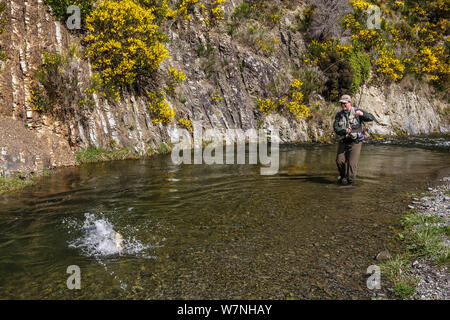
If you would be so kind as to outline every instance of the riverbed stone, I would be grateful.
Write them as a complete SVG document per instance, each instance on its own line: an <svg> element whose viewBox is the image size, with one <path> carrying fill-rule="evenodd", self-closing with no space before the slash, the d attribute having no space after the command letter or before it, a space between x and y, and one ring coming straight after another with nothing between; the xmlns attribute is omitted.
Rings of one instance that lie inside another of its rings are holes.
<svg viewBox="0 0 450 320"><path fill-rule="evenodd" d="M386 249L382 251L377 254L375 259L378 261L386 261L390 259L391 259L391 255L389 251L389 250Z"/></svg>

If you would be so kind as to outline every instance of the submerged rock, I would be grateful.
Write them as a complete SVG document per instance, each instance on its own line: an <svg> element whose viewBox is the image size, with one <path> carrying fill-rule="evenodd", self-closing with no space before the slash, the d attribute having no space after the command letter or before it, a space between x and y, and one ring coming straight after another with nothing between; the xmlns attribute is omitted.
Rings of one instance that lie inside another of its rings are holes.
<svg viewBox="0 0 450 320"><path fill-rule="evenodd" d="M382 251L377 254L375 259L378 261L386 261L390 259L391 259L391 255L389 251L386 249Z"/></svg>

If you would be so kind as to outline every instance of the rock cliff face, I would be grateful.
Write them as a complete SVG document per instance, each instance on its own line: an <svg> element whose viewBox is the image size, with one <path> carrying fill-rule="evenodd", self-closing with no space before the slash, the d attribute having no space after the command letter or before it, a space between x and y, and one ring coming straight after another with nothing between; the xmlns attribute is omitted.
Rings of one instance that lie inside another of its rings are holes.
<svg viewBox="0 0 450 320"><path fill-rule="evenodd" d="M95 107L80 107L75 100L68 106L60 106L62 110L57 118L46 117L33 111L29 102L30 90L35 82L34 73L40 66L42 51L54 51L65 54L71 43L80 43L83 34L68 31L63 23L54 20L49 7L41 0L8 0L7 5L7 29L1 40L9 59L2 66L0 77L0 116L9 120L0 122L1 137L0 144L0 163L3 173L13 170L37 171L43 168L74 164L73 152L87 147L132 146L136 151L144 153L150 147L155 148L163 142L169 142L170 126L154 125L148 111L148 101L141 87L128 90L119 102L112 102L94 94ZM301 33L291 31L290 27L295 21L295 14L305 9L300 4L282 16L279 26L269 32L280 40L275 54L268 57L255 52L245 39L235 40L219 28L209 30L198 13L191 22L185 21L175 23L167 32L170 42L166 45L171 55L161 67L174 66L186 74L187 80L179 89L179 94L185 98L174 97L169 101L179 116L187 117L207 128L217 128L223 130L230 128L262 128L277 124L283 129L282 142L295 142L318 141L329 135L331 118L325 121L299 120L278 115L263 116L254 106L254 99L263 95L268 90L267 86L297 62L305 48ZM395 134L400 130L409 134L426 134L432 132L449 133L449 124L439 111L449 107L421 92L408 92L393 84L386 90L375 87L364 88L361 99L358 95L355 100L360 100L362 108L376 115L382 125L374 123L369 126L370 131L381 134ZM82 90L92 73L89 63L85 60L78 58L71 62L71 70L78 86L75 90ZM22 157L18 155L34 151L47 161L37 161L32 157ZM231 13L239 1L228 1L224 11ZM209 46L214 49L206 55L198 55L198 48ZM211 99L215 92L219 94L222 99ZM43 139L47 142L41 144L36 142Z"/></svg>

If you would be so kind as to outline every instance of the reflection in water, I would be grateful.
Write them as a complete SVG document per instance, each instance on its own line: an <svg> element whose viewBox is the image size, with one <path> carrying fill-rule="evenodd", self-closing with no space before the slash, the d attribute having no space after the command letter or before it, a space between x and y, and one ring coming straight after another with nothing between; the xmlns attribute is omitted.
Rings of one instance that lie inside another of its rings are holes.
<svg viewBox="0 0 450 320"><path fill-rule="evenodd" d="M391 228L404 206L400 200L404 193L420 188L436 176L438 170L448 166L449 149L427 150L414 147L387 145L364 145L361 155L357 185L351 188L342 188L336 185L335 146L285 146L281 148L279 174L272 176L261 176L258 165L172 165L168 155L145 160L104 163L61 170L21 194L3 196L0 211L0 298L71 298L196 299L211 298L222 299L283 298L290 296L297 298L365 298L371 295L366 286L365 271L374 262L373 257L386 247L395 251L396 245ZM66 268L70 265L79 265L82 273L81 290L68 290ZM122 235L122 242L118 245L117 234Z"/></svg>

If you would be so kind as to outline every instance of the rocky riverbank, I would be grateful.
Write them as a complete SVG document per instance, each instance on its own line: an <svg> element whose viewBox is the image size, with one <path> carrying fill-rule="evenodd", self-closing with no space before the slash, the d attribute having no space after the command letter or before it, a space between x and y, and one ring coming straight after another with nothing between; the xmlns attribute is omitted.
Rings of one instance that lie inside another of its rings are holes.
<svg viewBox="0 0 450 320"><path fill-rule="evenodd" d="M436 266L436 262L432 259L425 260L417 260L412 263L412 270L413 276L420 279L416 289L416 293L413 298L423 300L450 300L450 292L448 268L448 262L441 267ZM441 225L446 226L447 230L447 235L443 240L447 248L447 261L448 259L448 250L450 243L450 239L448 236L448 228L450 221L450 177L446 177L442 179L444 185L434 188L429 188L426 196L420 199L414 200L412 205L417 212L424 215L437 218L442 220Z"/></svg>
<svg viewBox="0 0 450 320"><path fill-rule="evenodd" d="M449 235L450 209L450 175L439 180L441 185L430 187L419 197L414 197L406 214L401 219L401 223L404 229L398 236L403 241L406 252L390 257L390 260L381 265L382 280L388 280L389 286L373 297L382 299L386 297L420 300L450 300L449 276L448 272L450 240Z"/></svg>

